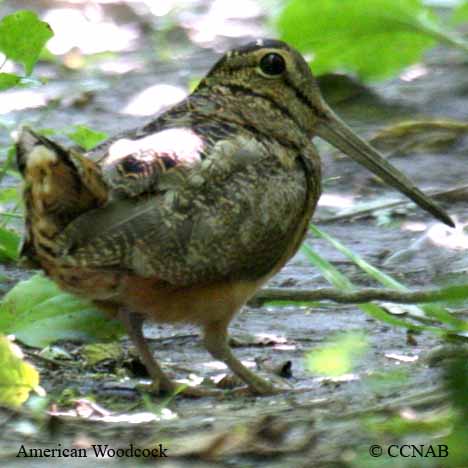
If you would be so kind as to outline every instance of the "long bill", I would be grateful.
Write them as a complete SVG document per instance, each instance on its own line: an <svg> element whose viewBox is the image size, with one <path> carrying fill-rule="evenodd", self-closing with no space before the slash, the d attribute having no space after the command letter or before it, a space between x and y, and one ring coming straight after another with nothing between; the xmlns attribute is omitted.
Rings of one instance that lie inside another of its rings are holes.
<svg viewBox="0 0 468 468"><path fill-rule="evenodd" d="M411 180L383 158L380 153L352 131L329 107L321 117L315 129L317 135L325 140L380 177L387 183L403 193L423 209L430 213L435 217L449 226L454 227L454 222L447 213L432 200L414 185Z"/></svg>

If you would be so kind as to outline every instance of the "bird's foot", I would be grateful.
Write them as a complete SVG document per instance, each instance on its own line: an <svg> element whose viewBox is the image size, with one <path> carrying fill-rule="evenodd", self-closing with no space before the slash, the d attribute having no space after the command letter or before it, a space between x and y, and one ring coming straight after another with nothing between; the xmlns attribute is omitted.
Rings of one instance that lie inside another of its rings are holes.
<svg viewBox="0 0 468 468"><path fill-rule="evenodd" d="M242 385L242 380L236 376L231 374L218 383L218 388L221 383L221 388L227 390L225 395L246 396L271 396L281 394L286 394L291 393L295 394L300 393L304 393L315 390L311 388L303 388L288 387L281 385L275 385L269 381L256 375L246 383L248 385ZM229 382L229 385L225 382Z"/></svg>
<svg viewBox="0 0 468 468"><path fill-rule="evenodd" d="M161 382L153 380L151 383L142 385L140 387L143 391L157 397L165 396L166 397L183 397L192 398L215 397L221 397L225 394L224 390L220 389L186 385L186 384L175 381L165 381L163 386Z"/></svg>
<svg viewBox="0 0 468 468"><path fill-rule="evenodd" d="M257 375L251 375L248 381L244 382L248 385L236 388L232 385L229 393L237 395L265 396L269 396L283 393L288 392L293 389L288 387L277 386L265 379ZM242 384L242 380L236 376L233 376L228 380L232 383Z"/></svg>

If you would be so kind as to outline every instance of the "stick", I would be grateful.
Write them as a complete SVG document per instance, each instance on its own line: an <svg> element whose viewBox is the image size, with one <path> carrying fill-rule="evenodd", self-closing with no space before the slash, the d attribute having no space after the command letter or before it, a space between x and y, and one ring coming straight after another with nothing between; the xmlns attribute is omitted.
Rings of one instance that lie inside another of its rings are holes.
<svg viewBox="0 0 468 468"><path fill-rule="evenodd" d="M376 288L364 288L357 291L344 291L333 288L323 288L312 290L285 288L270 288L259 291L251 300L248 305L260 306L266 302L277 301L298 301L302 302L331 301L339 303L356 304L365 303L373 301L383 301L403 304L426 303L447 300L448 292L438 289L434 289L414 291L407 291L403 292L390 289ZM453 288L462 290L468 287L464 284Z"/></svg>

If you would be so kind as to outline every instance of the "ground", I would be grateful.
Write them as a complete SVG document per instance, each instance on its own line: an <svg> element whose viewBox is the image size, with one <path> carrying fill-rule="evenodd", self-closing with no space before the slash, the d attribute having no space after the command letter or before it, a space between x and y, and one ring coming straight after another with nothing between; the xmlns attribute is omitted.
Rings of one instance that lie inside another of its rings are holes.
<svg viewBox="0 0 468 468"><path fill-rule="evenodd" d="M2 434L0 457L2 466L96 466L96 459L35 458L26 460L15 457L22 443L28 448L87 446L91 443L128 448L129 444L168 448L168 459L156 461L167 467L230 466L373 466L367 452L372 444L402 443L406 438L379 433L379 440L372 428L409 406L407 399L414 394L427 395L432 405L438 402L442 372L440 366L432 365L434 349L443 342L431 333L408 336L407 329L390 326L369 317L356 306L327 304L311 307L245 307L231 326L236 355L244 361L268 371L292 362L290 385L307 391L264 398L232 396L194 400L142 398L136 382L145 377L125 338L120 342L121 357L89 368L82 365L83 347L78 343L60 343L73 359L58 364L35 357L33 350L25 350L41 373L41 383L54 405L57 416L45 420L40 429L23 413L0 411ZM151 118L122 111L139 92L158 83L185 88L190 79L201 77L220 54L214 51L245 42L245 35L268 34L259 11L245 22L245 33L238 37L216 37L202 46L187 39L208 14L202 2L191 5L191 16L164 36L165 46L153 53L159 36L149 35L144 19L127 6L112 4L99 6L103 15L136 25L139 46L111 57L115 69L131 71L119 73L97 66L75 70L42 63L36 69L37 76L51 76L50 83L38 89L0 96L0 108L14 101L11 111L0 116L18 124L60 129L73 124L84 124L111 134L144 123ZM319 142L324 170L324 196L314 218L317 225L370 262L412 288L428 287L457 281L468 269L463 229L448 231L424 212L409 204L385 212L375 210L362 217L333 219L348 199L355 205L400 198L397 194L377 181L369 172ZM326 76L319 80L328 100L337 113L364 137L370 138L383 127L410 119L452 119L466 122L468 103L467 62L459 54L441 46L427 55L419 77L410 79L408 74L367 88L338 76ZM405 137L385 150L393 162L426 191L445 191L466 184L467 133L442 146L424 144L434 135L430 130L416 142ZM147 325L145 331L152 349L167 370L178 378L219 376L225 371L207 355L195 328ZM306 353L319 348L337 333L353 331L366 335L370 345L351 375L341 381L315 375L307 368ZM313 289L329 285L326 280L310 265L303 253L299 253L267 286ZM307 242L361 287L375 284L328 243L309 235ZM454 196L443 196L438 199L459 224L467 222L466 189ZM401 371L403 376L397 385L373 386L370 376L387 373L397 375ZM31 274L10 265L1 265L9 286ZM46 106L19 108L20 98L29 92ZM165 407L161 420L137 421L143 411L148 418ZM121 466L138 466L136 458L119 458ZM72 404L72 399L92 396L99 407L94 407L86 400ZM50 2L33 2L36 10L45 13ZM31 7L32 2L17 1L13 9ZM427 438L412 438L410 443L437 443ZM116 458L100 459L100 467L115 462ZM69 409L77 409L80 416L60 414ZM14 6L2 5L0 17ZM0 134L0 144L6 144L8 135ZM373 408L376 419L368 420ZM160 110L156 97L153 109ZM101 407L114 412L109 416ZM399 148L410 144L408 151Z"/></svg>

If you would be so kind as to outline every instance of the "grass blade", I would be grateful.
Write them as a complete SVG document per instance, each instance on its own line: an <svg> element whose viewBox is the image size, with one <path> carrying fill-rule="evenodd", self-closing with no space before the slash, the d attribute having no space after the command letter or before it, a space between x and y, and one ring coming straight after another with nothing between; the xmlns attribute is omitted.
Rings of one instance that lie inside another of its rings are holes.
<svg viewBox="0 0 468 468"><path fill-rule="evenodd" d="M345 289L349 290L354 289L354 285L329 262L320 256L306 243L303 243L302 250L312 264L318 268L326 279L334 286L341 289ZM369 303L357 305L360 309L375 319L382 321L395 326L404 327L408 329L422 331L430 331L442 335L446 334L443 329L436 327L424 325L417 325L403 319L398 318L390 314L378 305Z"/></svg>
<svg viewBox="0 0 468 468"><path fill-rule="evenodd" d="M326 240L330 243L340 252L347 257L371 277L384 286L395 289L399 291L409 291L407 287L390 276L371 265L358 255L342 244L336 239L322 231L314 225L310 225L308 229L315 235ZM457 318L450 314L443 306L436 304L426 304L421 306L415 306L419 311L423 311L426 315L436 319L459 330L464 331L468 330L468 324L464 321Z"/></svg>

